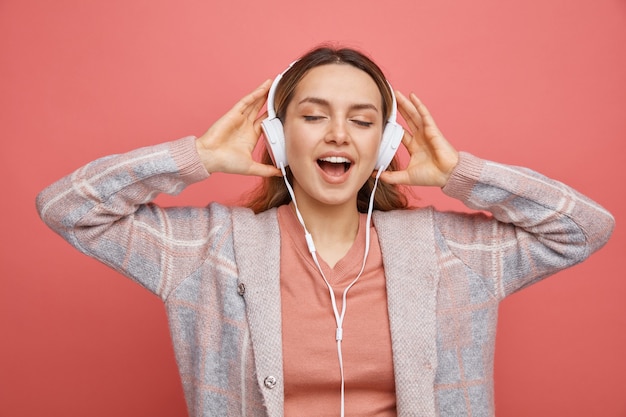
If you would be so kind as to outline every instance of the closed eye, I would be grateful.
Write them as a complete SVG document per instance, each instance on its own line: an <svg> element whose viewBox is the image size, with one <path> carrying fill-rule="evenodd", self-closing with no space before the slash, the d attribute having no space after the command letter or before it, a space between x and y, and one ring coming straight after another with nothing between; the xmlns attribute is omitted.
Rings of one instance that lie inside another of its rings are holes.
<svg viewBox="0 0 626 417"><path fill-rule="evenodd" d="M375 123L356 119L352 119L351 121L359 126L364 127L369 127L373 125Z"/></svg>
<svg viewBox="0 0 626 417"><path fill-rule="evenodd" d="M306 115L302 118L306 121L316 121L320 120L324 118L324 116L310 115Z"/></svg>

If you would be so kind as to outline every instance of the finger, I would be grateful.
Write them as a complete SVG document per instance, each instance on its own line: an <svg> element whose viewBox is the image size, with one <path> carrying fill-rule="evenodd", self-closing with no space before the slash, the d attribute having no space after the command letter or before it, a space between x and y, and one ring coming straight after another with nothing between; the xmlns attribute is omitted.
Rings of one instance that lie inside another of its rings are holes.
<svg viewBox="0 0 626 417"><path fill-rule="evenodd" d="M257 162L253 162L253 163L250 167L249 171L249 175L264 177L281 176L282 174L280 170L274 166L261 163Z"/></svg>
<svg viewBox="0 0 626 417"><path fill-rule="evenodd" d="M265 81L250 93L242 98L234 107L235 111L246 117L256 116L264 104L266 99L267 93L271 84L271 80L269 79Z"/></svg>
<svg viewBox="0 0 626 417"><path fill-rule="evenodd" d="M402 139L402 143L409 153L411 155L416 152L419 148L419 144L411 133L405 130Z"/></svg>
<svg viewBox="0 0 626 417"><path fill-rule="evenodd" d="M408 172L405 170L400 171L384 171L380 176L380 180L386 183L393 185L406 185L410 184L410 180Z"/></svg>
<svg viewBox="0 0 626 417"><path fill-rule="evenodd" d="M420 146L420 142L419 138L421 134L421 128L418 123L417 123L411 119L415 119L415 115L405 112L403 116L409 125L409 130L405 129L402 139L402 143L409 152L411 154L419 150ZM405 104L414 107L409 100L399 92L398 92ZM403 110L400 106L399 108L402 114ZM419 114L415 113L417 116L419 119Z"/></svg>
<svg viewBox="0 0 626 417"><path fill-rule="evenodd" d="M255 100L251 113L256 117L266 101L270 86L271 86L272 80L268 79L261 84L253 93Z"/></svg>
<svg viewBox="0 0 626 417"><path fill-rule="evenodd" d="M258 115L257 119L255 121L255 125L258 124L260 125L264 119L266 119L268 116L268 112L266 111L265 110L262 114Z"/></svg>
<svg viewBox="0 0 626 417"><path fill-rule="evenodd" d="M260 138L262 131L262 123L268 116L267 110L257 117L257 118L254 122L253 127L255 132L258 136Z"/></svg>
<svg viewBox="0 0 626 417"><path fill-rule="evenodd" d="M418 134L422 129L422 119L420 114L415 104L405 96L399 91L397 91L396 94L399 112L407 123L410 129L414 136Z"/></svg>
<svg viewBox="0 0 626 417"><path fill-rule="evenodd" d="M436 124L434 120L427 107L423 103L416 95L415 93L411 93L410 96L411 101L414 105L422 120L425 126L429 126L435 128L437 128Z"/></svg>

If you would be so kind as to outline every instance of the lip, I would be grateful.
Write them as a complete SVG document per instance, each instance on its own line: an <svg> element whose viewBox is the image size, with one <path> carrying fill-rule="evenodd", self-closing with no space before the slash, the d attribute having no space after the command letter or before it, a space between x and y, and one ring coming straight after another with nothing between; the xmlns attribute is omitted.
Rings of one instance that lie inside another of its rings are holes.
<svg viewBox="0 0 626 417"><path fill-rule="evenodd" d="M315 166L323 180L327 183L337 185L346 182L348 179L354 166L354 158L348 154L343 152L327 152L318 156L315 160ZM330 158L335 157L344 158L349 161L350 165L346 171L342 175L336 176L330 175L321 168L317 162L319 160L325 158Z"/></svg>
<svg viewBox="0 0 626 417"><path fill-rule="evenodd" d="M352 165L354 162L354 158L349 155L348 153L342 152L334 152L330 151L332 152L327 152L317 156L316 161L320 159L332 157L336 157L343 158L347 159Z"/></svg>

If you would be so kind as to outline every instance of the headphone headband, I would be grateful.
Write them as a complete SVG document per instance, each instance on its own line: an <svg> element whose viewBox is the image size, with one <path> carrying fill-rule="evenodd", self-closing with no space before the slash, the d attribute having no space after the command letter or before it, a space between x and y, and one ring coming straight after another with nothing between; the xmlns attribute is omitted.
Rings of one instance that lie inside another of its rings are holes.
<svg viewBox="0 0 626 417"><path fill-rule="evenodd" d="M277 116L274 104L277 87L284 74L298 61L293 61L284 71L277 75L273 81L268 94L267 103L267 107L268 119L276 118Z"/></svg>

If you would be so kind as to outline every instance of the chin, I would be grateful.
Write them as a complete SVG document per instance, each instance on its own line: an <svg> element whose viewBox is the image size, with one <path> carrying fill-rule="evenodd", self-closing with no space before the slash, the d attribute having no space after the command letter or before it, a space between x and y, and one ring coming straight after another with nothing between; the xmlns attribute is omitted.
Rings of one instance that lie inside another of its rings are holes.
<svg viewBox="0 0 626 417"><path fill-rule="evenodd" d="M333 207L337 207L349 205L356 207L356 193L348 195L341 193L341 195L330 192L316 198L317 203L324 206Z"/></svg>

